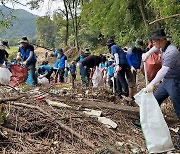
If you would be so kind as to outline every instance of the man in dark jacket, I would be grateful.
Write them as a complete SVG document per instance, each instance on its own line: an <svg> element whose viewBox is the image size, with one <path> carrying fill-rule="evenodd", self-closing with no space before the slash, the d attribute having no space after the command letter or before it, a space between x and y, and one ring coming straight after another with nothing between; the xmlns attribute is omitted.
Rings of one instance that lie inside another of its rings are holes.
<svg viewBox="0 0 180 154"><path fill-rule="evenodd" d="M33 84L34 86L37 85L37 77L35 72L36 70L36 64L37 60L36 55L34 51L34 47L31 45L30 45L28 40L27 37L23 37L19 43L21 44L18 51L17 58L18 61L22 61L24 66L27 68L31 75L33 81L32 85Z"/></svg>
<svg viewBox="0 0 180 154"><path fill-rule="evenodd" d="M92 55L85 58L82 62L82 66L85 68L86 72L87 81L86 85L88 86L89 85L90 77L89 79L91 70L90 68L95 68L93 67L100 66L98 65L102 62L105 62L106 61L106 57L100 54L99 56Z"/></svg>
<svg viewBox="0 0 180 154"><path fill-rule="evenodd" d="M128 86L125 76L125 72L126 72L128 67L127 62L126 55L122 48L117 45L116 44L113 39L109 39L106 44L108 46L109 50L109 51L113 56L114 57L116 66L115 65L116 87L117 85L116 94L121 98L122 98L121 95L124 94L127 98L129 95ZM122 91L123 88L123 93Z"/></svg>

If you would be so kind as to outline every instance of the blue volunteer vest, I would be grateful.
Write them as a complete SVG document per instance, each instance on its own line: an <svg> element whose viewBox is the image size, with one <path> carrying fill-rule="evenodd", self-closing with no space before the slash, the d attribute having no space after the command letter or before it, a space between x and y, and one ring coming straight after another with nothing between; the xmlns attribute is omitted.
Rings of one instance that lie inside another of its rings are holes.
<svg viewBox="0 0 180 154"><path fill-rule="evenodd" d="M65 68L65 60L66 56L64 54L59 60L58 68Z"/></svg>
<svg viewBox="0 0 180 154"><path fill-rule="evenodd" d="M22 57L23 62L27 60L30 55L30 46L26 49L22 46L18 48L20 49L19 50L21 54L21 59ZM36 62L37 61L35 53L33 53L33 57L31 58L27 64L31 64ZM33 50L33 52L34 52L34 51Z"/></svg>

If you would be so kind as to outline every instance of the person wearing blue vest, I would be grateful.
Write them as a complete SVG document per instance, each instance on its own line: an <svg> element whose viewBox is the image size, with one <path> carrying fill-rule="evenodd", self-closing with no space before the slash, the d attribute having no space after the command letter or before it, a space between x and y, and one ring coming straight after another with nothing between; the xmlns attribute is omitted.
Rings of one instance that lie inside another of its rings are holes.
<svg viewBox="0 0 180 154"><path fill-rule="evenodd" d="M117 45L114 41L115 40L111 38L111 39L108 40L106 44L108 47L110 53L111 53L115 60L115 70L116 86L117 86L116 89L116 94L119 98L123 98L122 97L121 95L125 95L123 96L128 97L129 95L128 86L125 76L125 72L126 72L128 67L127 62L126 55L122 48Z"/></svg>
<svg viewBox="0 0 180 154"><path fill-rule="evenodd" d="M109 58L108 61L107 66L106 64L107 68L107 78L110 89L110 92L113 92L113 88L117 89L116 88L116 86L114 76L115 69L114 60L113 58ZM114 80L114 84L112 80L112 78Z"/></svg>
<svg viewBox="0 0 180 154"><path fill-rule="evenodd" d="M72 86L74 86L74 82L76 78L76 66L75 61L72 61L71 65L70 63L70 71L72 79Z"/></svg>
<svg viewBox="0 0 180 154"><path fill-rule="evenodd" d="M134 99L134 89L136 86L136 73L138 69L140 69L142 59L142 55L144 52L142 49L143 45L143 41L137 39L135 43L135 46L132 46L128 49L127 54L126 56L129 67L127 70L126 76L127 78L129 89L129 101L133 101Z"/></svg>
<svg viewBox="0 0 180 154"><path fill-rule="evenodd" d="M19 43L21 44L18 51L17 58L18 61L22 61L24 66L25 66L31 75L33 83L32 83L35 87L37 84L37 77L35 72L36 70L36 64L37 60L36 55L34 51L34 47L31 45L30 45L28 40L27 37L23 37Z"/></svg>
<svg viewBox="0 0 180 154"><path fill-rule="evenodd" d="M88 70L87 69L83 67L82 63L83 59L89 56L90 54L90 52L88 48L87 47L83 53L82 51L82 54L75 60L76 64L78 61L80 63L79 66L81 78L82 85L86 85L87 83L86 84L86 79L84 79L88 76L87 75Z"/></svg>
<svg viewBox="0 0 180 154"><path fill-rule="evenodd" d="M62 49L58 49L58 58L54 66L55 69L57 69L56 73L55 82L57 82L58 74L59 76L59 80L62 84L64 81L64 74L67 68L67 57L64 53Z"/></svg>
<svg viewBox="0 0 180 154"><path fill-rule="evenodd" d="M41 78L46 77L49 81L50 84L50 79L53 72L53 67L49 65L48 66L48 61L45 61L41 63L43 64L39 66L38 70L38 74L42 76L38 78Z"/></svg>

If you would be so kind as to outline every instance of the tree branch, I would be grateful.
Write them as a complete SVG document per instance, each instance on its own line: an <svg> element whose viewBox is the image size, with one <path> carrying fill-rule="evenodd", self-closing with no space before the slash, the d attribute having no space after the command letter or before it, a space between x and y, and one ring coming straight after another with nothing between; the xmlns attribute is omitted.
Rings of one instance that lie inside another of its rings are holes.
<svg viewBox="0 0 180 154"><path fill-rule="evenodd" d="M166 17L158 19L155 20L149 23L149 25L151 25L157 22L167 19L174 18L180 16L180 14L176 14Z"/></svg>

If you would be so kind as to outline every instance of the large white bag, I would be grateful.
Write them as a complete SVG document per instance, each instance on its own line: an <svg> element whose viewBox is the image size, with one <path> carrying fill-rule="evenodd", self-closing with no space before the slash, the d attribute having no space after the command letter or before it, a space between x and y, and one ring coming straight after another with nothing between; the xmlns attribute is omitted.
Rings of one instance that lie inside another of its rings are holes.
<svg viewBox="0 0 180 154"><path fill-rule="evenodd" d="M3 84L9 84L10 80L10 78L12 75L12 74L9 70L8 68L1 68L0 66L0 83Z"/></svg>
<svg viewBox="0 0 180 154"><path fill-rule="evenodd" d="M146 145L149 152L150 153L158 153L165 152L171 150L175 149L174 148L171 138L169 130L157 101L154 96L153 93L146 93L142 92L145 90L141 90L139 93L134 96L135 98L136 103L139 105L140 109L140 121L142 130L146 141Z"/></svg>
<svg viewBox="0 0 180 154"><path fill-rule="evenodd" d="M43 85L48 85L49 84L49 80L45 77L41 78L38 78L38 84Z"/></svg>
<svg viewBox="0 0 180 154"><path fill-rule="evenodd" d="M92 78L93 87L98 87L100 84L101 83L103 82L102 76L100 71L99 68L100 67L96 67L95 71L92 77Z"/></svg>

